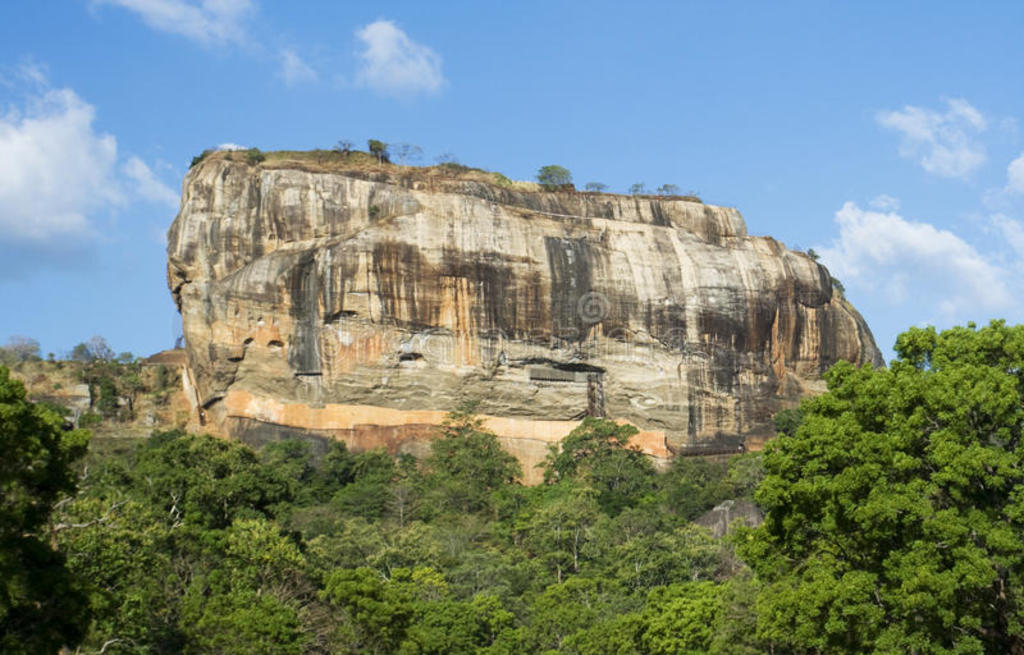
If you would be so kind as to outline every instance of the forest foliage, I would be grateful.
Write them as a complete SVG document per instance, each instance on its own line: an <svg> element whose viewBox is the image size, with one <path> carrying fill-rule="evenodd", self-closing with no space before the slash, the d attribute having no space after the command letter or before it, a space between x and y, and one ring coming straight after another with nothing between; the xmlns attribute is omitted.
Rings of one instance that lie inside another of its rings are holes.
<svg viewBox="0 0 1024 655"><path fill-rule="evenodd" d="M568 439L575 449L552 454L546 465L548 485L522 487L518 462L502 450L469 409L452 412L422 461L377 451L352 454L341 442L316 455L320 445L298 440L275 442L256 452L241 444L176 431L159 433L131 444L115 439L97 443L79 467L80 489L53 516L53 522L75 527L56 532L56 544L88 605L81 652L224 653L517 653L526 651L604 653L607 634L622 632L624 652L678 652L668 643L706 650L716 634L705 621L716 616L736 564L726 545L689 521L721 501L753 488L750 481L732 483L726 463L681 459L668 473L657 475L645 457L622 446L623 426L589 418ZM698 474L717 484L699 499L676 508L674 501Z"/></svg>
<svg viewBox="0 0 1024 655"><path fill-rule="evenodd" d="M829 391L778 417L779 436L765 450L728 459L678 458L665 473L656 473L647 458L624 446L634 427L589 417L544 461L544 485L522 487L518 462L505 453L468 406L450 414L421 460L374 451L353 454L342 444L281 440L256 451L237 443L170 430L141 440L105 439L85 448L85 434L63 428L59 416L26 400L20 385L0 370L1 482L8 502L2 515L0 614L4 653L54 652L61 643L88 653L606 653L656 655L672 653L1024 653L1021 600L1024 571L1024 327L996 323L939 331L915 328L899 336L896 358L887 370L838 364L826 374ZM693 520L725 500L751 498L766 512L765 524L715 539Z"/></svg>

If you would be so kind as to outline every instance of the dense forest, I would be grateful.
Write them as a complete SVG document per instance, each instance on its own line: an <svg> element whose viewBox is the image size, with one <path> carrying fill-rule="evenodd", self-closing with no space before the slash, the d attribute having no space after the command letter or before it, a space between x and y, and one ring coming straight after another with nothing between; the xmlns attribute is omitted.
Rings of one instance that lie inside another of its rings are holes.
<svg viewBox="0 0 1024 655"><path fill-rule="evenodd" d="M899 337L896 358L886 370L838 364L824 374L830 391L776 417L780 435L764 451L725 459L681 457L663 474L624 443L635 428L589 417L544 462L544 485L521 486L519 466L466 406L449 415L424 459L347 451L345 444L284 440L255 451L240 444L176 430L155 432L147 438L96 436L71 428L57 407L27 401L24 386L0 366L0 651L10 653L179 653L546 653L609 654L730 653L1024 653L1024 443L1024 328L997 323L947 330L913 328ZM737 526L719 538L694 520L723 501L755 501L766 517L759 527Z"/></svg>

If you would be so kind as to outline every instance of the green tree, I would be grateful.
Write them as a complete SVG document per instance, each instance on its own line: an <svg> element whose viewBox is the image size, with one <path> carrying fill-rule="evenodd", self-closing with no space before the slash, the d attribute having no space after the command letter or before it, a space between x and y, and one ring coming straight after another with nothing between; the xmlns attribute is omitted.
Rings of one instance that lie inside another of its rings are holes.
<svg viewBox="0 0 1024 655"><path fill-rule="evenodd" d="M190 165L190 169L200 163L210 155L217 151L214 149L205 149L198 155L194 156L191 160Z"/></svg>
<svg viewBox="0 0 1024 655"><path fill-rule="evenodd" d="M316 489L317 471L309 442L299 439L286 439L267 444L258 453L259 460L263 467L270 469L288 485L287 497L289 502L300 504L309 504L312 492Z"/></svg>
<svg viewBox="0 0 1024 655"><path fill-rule="evenodd" d="M784 409L777 412L773 418L777 435L783 436L795 436L797 430L803 418L803 411L799 408L793 408L791 409Z"/></svg>
<svg viewBox="0 0 1024 655"><path fill-rule="evenodd" d="M638 612L625 613L606 618L584 628L565 638L561 643L560 652L576 655L639 655L643 652L639 643L639 634L642 625Z"/></svg>
<svg viewBox="0 0 1024 655"><path fill-rule="evenodd" d="M368 151L377 158L379 163L384 163L389 162L388 144L379 140L373 139L368 139Z"/></svg>
<svg viewBox="0 0 1024 655"><path fill-rule="evenodd" d="M657 479L668 510L685 521L691 521L723 501L730 498L732 490L726 480L728 473L728 465L722 462L696 457L678 457L673 461L670 470Z"/></svg>
<svg viewBox="0 0 1024 655"><path fill-rule="evenodd" d="M250 165L257 165L266 159L266 155L257 148L253 147L246 150L245 153L245 160Z"/></svg>
<svg viewBox="0 0 1024 655"><path fill-rule="evenodd" d="M174 531L155 516L146 505L123 496L117 480L124 473L109 475L93 469L86 489L61 510L59 536L60 549L68 554L68 567L85 583L93 619L83 645L83 652L100 651L106 644L108 653L151 652L163 653L180 652L185 640L178 626L178 607L184 583L174 565L180 558L174 547Z"/></svg>
<svg viewBox="0 0 1024 655"><path fill-rule="evenodd" d="M385 515L389 504L389 488L396 475L395 460L382 449L355 454L351 466L351 482L339 489L331 500L332 506L347 516L360 516L369 519L377 519Z"/></svg>
<svg viewBox="0 0 1024 655"><path fill-rule="evenodd" d="M124 364L124 372L118 380L118 391L125 400L129 420L134 420L136 403L139 394L146 391L146 386L143 382L139 372L139 364L135 363Z"/></svg>
<svg viewBox="0 0 1024 655"><path fill-rule="evenodd" d="M564 582L548 586L531 604L523 642L517 652L538 652L547 653L560 652L567 638L592 625L601 617L600 607L603 603L605 594L597 581L581 577L574 577Z"/></svg>
<svg viewBox="0 0 1024 655"><path fill-rule="evenodd" d="M657 190L658 195L665 196L675 196L679 195L680 191L678 186L674 184L664 184L659 186Z"/></svg>
<svg viewBox="0 0 1024 655"><path fill-rule="evenodd" d="M540 168L536 177L541 186L547 190L556 190L567 185L572 184L572 176L570 170L558 165L547 165Z"/></svg>
<svg viewBox="0 0 1024 655"><path fill-rule="evenodd" d="M416 652L440 652L429 648L425 650L413 646L417 641L422 642L424 635L416 637L402 649L403 642L407 642L409 630L426 614L423 605L435 605L449 598L447 586L442 576L431 568L418 568L414 570L403 568L395 569L390 577L385 578L373 569L363 567L355 569L337 569L328 573L321 596L330 603L344 608L353 624L355 635L354 651L359 652L379 653ZM423 626L430 631L434 626Z"/></svg>
<svg viewBox="0 0 1024 655"><path fill-rule="evenodd" d="M104 418L112 418L117 415L119 406L119 398L117 386L113 377L108 374L102 374L95 385L97 388L95 408Z"/></svg>
<svg viewBox="0 0 1024 655"><path fill-rule="evenodd" d="M89 620L87 600L79 583L67 568L64 555L51 546L47 528L55 503L76 491L77 476L71 465L87 450L88 433L79 430L65 431L63 419L50 411L27 401L24 384L12 379L7 368L0 366L0 485L3 501L0 505L0 653L54 653L62 646L75 646L83 637Z"/></svg>
<svg viewBox="0 0 1024 655"><path fill-rule="evenodd" d="M311 601L313 589L303 578L305 560L294 543L280 534L274 524L260 519L239 519L215 543L209 568L202 567L192 576L182 604L182 627L189 644L187 651L244 655L255 653L289 655L302 653L308 634L303 632L299 614L300 604Z"/></svg>
<svg viewBox="0 0 1024 655"><path fill-rule="evenodd" d="M355 457L347 448L346 444L342 441L332 441L327 452L317 463L308 492L318 502L326 502L343 487L353 481L354 477Z"/></svg>
<svg viewBox="0 0 1024 655"><path fill-rule="evenodd" d="M529 552L541 562L547 570L553 573L557 582L561 583L567 574L580 572L585 547L592 538L593 529L600 516L600 512L593 489L569 481L558 485L549 492L546 502L529 515L525 522L525 537L524 544Z"/></svg>
<svg viewBox="0 0 1024 655"><path fill-rule="evenodd" d="M612 564L612 577L632 589L648 589L666 585L681 580L710 579L720 564L720 544L715 541L706 529L690 524L671 531L661 530L651 534L644 534L631 537L608 554Z"/></svg>
<svg viewBox="0 0 1024 655"><path fill-rule="evenodd" d="M644 647L644 652L653 655L701 655L706 653L714 636L714 626L717 617L722 608L721 586L709 581L679 583L655 589L649 594L646 606L641 616L642 630L640 640Z"/></svg>
<svg viewBox="0 0 1024 655"><path fill-rule="evenodd" d="M728 464L728 472L726 478L726 483L730 491L730 497L736 499L742 498L753 499L754 492L764 478L763 452L749 452L741 455L731 457Z"/></svg>
<svg viewBox="0 0 1024 655"><path fill-rule="evenodd" d="M713 637L708 651L709 655L760 655L771 652L770 645L761 640L757 634L757 617L754 609L759 588L756 580L749 569L745 568L724 584L721 590L722 606L716 617Z"/></svg>
<svg viewBox="0 0 1024 655"><path fill-rule="evenodd" d="M237 518L254 518L273 515L272 507L291 499L293 483L272 468L261 466L254 452L245 446L206 435L194 436L178 431L155 433L138 451L133 468L134 486L143 499L174 525L183 524L212 529L225 529Z"/></svg>
<svg viewBox="0 0 1024 655"><path fill-rule="evenodd" d="M632 184L629 188L629 193L632 195L642 195L646 193L646 188L644 182L639 182Z"/></svg>
<svg viewBox="0 0 1024 655"><path fill-rule="evenodd" d="M589 182L585 184L585 190L595 192L601 192L605 191L609 187L605 184L600 182Z"/></svg>
<svg viewBox="0 0 1024 655"><path fill-rule="evenodd" d="M897 357L887 371L839 363L826 374L829 392L803 403L803 418L794 436L781 436L770 445L764 458L766 477L755 497L767 513L765 524L740 540L741 553L765 584L757 602L760 635L769 641L802 652L835 653L900 652L933 653L1014 653L1024 651L1024 448L1020 437L1024 418L1024 327L995 322L980 330L972 325L939 332L914 327L896 340Z"/></svg>
<svg viewBox="0 0 1024 655"><path fill-rule="evenodd" d="M438 430L438 437L430 443L431 454L424 460L425 482L437 506L455 508L464 513L477 512L491 508L491 494L504 485L512 484L521 474L521 468L517 460L500 446L495 434L485 429L481 419L475 415L473 405L465 405L455 411L449 413Z"/></svg>
<svg viewBox="0 0 1024 655"><path fill-rule="evenodd" d="M628 439L638 432L635 427L627 424L620 425L611 420L588 417L557 445L552 446L545 462L545 480L549 483L567 479L584 480L595 489L598 495L597 500L603 511L613 515L640 502L654 490L655 474L652 464L643 454L628 447Z"/></svg>

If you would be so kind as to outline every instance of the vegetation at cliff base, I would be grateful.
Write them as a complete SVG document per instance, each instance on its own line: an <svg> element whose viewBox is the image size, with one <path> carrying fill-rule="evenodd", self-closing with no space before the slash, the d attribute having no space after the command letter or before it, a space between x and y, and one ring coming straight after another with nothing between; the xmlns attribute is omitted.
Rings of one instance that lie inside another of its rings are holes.
<svg viewBox="0 0 1024 655"><path fill-rule="evenodd" d="M729 546L689 522L721 501L752 487L729 479L743 467L707 462L716 492L678 510L671 504L690 484L687 460L658 476L643 457L623 446L632 428L590 418L572 434L564 451L553 451L544 469L550 482L534 488L519 485L520 467L467 407L449 415L422 461L375 451L353 454L339 441L317 456L308 441L277 441L256 452L241 444L172 430L141 440L108 439L96 443L79 470L79 492L63 491L53 523L64 525L46 551L66 561L69 578L76 585L80 628L60 633L66 645L80 644L81 652L134 653L518 653L527 651L605 653L609 634L637 652L668 653L680 645L709 648L719 632L706 623L731 596L729 577L736 565ZM757 454L733 461L757 462Z"/></svg>
<svg viewBox="0 0 1024 655"><path fill-rule="evenodd" d="M0 476L5 502L0 515L0 651L15 653L55 652L61 645L86 653L472 653L675 654L1022 653L1024 572L1024 327L996 323L939 331L915 328L900 336L890 369L836 365L826 375L828 392L776 415L778 435L765 451L724 459L683 457L658 474L646 457L625 446L636 428L589 417L543 463L544 484L521 486L521 468L467 405L450 414L421 460L374 451L353 454L342 442L277 441L255 451L241 444L172 429L141 438L89 438L44 405L28 402L23 386L0 367ZM725 509L754 501L766 513L763 525L738 524L723 538L710 531Z"/></svg>

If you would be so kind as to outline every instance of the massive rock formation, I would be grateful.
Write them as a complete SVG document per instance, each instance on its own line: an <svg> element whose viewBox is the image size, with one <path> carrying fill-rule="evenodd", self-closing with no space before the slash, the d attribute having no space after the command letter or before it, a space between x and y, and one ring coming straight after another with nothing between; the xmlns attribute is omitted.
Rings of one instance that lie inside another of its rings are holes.
<svg viewBox="0 0 1024 655"><path fill-rule="evenodd" d="M819 373L839 359L881 365L881 356L863 319L834 289L827 269L768 237L749 237L739 212L690 200L545 191L445 174L439 169L325 167L311 159L275 158L255 166L218 153L192 168L185 181L181 211L168 233L168 282L183 319L190 389L206 429L254 441L300 432L347 439L353 446L421 450L426 428L463 400L474 400L511 450L532 465L587 412L632 422L642 430L635 443L654 456L668 457L672 450L755 446L772 434L771 413L820 387Z"/></svg>

